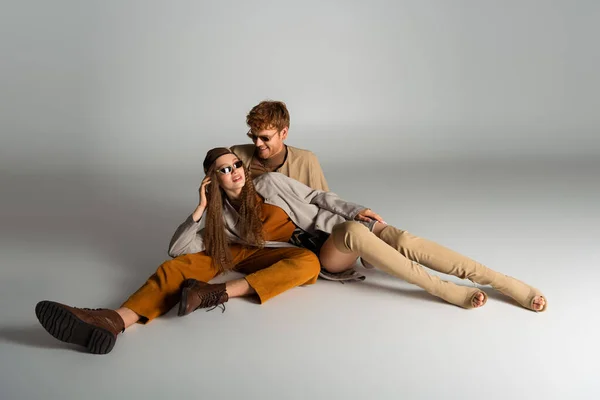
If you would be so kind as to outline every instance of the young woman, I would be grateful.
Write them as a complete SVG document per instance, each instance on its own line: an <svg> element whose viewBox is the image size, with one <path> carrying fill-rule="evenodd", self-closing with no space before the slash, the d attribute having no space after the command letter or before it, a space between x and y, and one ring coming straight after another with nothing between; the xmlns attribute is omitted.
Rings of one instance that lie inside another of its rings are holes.
<svg viewBox="0 0 600 400"><path fill-rule="evenodd" d="M50 301L41 301L36 306L36 314L43 327L57 339L86 347L93 354L107 354L116 344L117 335L136 322L145 323L168 311L179 302L178 315L184 316L199 308L215 307L234 297L256 294L261 303L296 286L315 283L319 275L320 265L317 256L309 250L287 244L297 227L283 210L265 202L256 194L251 180L246 180L246 174L239 161L226 149L227 157L222 148L208 151L204 162L205 178L200 188L200 201L193 214L177 229L168 253L175 258L162 264L152 276L117 310L103 309L81 309ZM247 274L245 278L229 281L223 284L211 284L205 283L229 269ZM183 244L191 231L196 238L193 243L185 243L186 254L174 252L174 248ZM206 227L198 233L203 213Z"/></svg>

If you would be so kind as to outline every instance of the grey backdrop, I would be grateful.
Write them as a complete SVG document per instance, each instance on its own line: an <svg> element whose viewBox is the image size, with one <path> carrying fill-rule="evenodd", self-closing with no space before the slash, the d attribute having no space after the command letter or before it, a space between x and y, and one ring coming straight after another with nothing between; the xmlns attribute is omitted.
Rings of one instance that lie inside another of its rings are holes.
<svg viewBox="0 0 600 400"><path fill-rule="evenodd" d="M213 145L244 141L245 113L262 98L282 99L288 103L292 113L291 142L314 149L323 159L340 161L376 155L389 158L483 155L594 155L600 153L600 140L595 139L600 123L597 107L599 92L598 7L596 1L251 1L180 1L171 3L152 1L24 1L7 3L1 14L2 90L1 116L3 137L1 166L24 170L71 168L109 169L186 168L197 166L198 153Z"/></svg>
<svg viewBox="0 0 600 400"><path fill-rule="evenodd" d="M600 7L597 1L313 1L20 1L3 1L0 10L0 270L0 351L0 399L63 398L210 398L533 398L598 398L600 391L593 372L600 352L595 338L598 271L600 136L600 45ZM316 152L334 192L372 207L389 222L449 246L540 287L549 298L549 312L537 315L522 309L492 291L485 309L467 312L436 301L407 284L371 271L365 284L344 286L325 282L292 291L260 307L251 302L231 301L225 314L200 312L183 320L168 316L121 336L114 352L105 357L93 357L72 350L47 335L34 319L34 303L47 298L83 307L117 307L165 258L169 236L195 205L202 158L208 148L246 142L245 114L262 99L284 100L292 113L289 144Z"/></svg>

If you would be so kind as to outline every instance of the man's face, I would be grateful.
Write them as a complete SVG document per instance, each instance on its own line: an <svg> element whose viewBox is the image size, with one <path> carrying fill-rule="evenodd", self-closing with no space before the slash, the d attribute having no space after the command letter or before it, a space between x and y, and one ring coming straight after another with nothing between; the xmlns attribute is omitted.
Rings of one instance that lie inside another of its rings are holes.
<svg viewBox="0 0 600 400"><path fill-rule="evenodd" d="M288 128L286 127L279 131L275 128L262 130L257 132L249 131L248 135L254 143L256 147L256 153L259 159L266 160L280 153L284 148L284 141L287 137Z"/></svg>

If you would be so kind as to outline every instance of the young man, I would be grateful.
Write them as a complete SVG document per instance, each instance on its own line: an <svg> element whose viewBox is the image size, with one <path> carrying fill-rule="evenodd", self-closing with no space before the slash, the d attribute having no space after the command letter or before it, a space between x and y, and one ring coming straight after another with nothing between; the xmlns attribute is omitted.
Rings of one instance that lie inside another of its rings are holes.
<svg viewBox="0 0 600 400"><path fill-rule="evenodd" d="M250 128L248 135L253 141L255 145L236 146L232 148L250 169L254 178L266 172L280 172L316 190L328 191L328 187L322 170L315 155L309 151L294 148L284 144L289 128L289 113L284 103L275 101L264 101L253 108L247 116L247 123ZM534 311L543 311L546 307L546 301L537 289L492 270L468 258L432 242L396 228L390 227L381 238L385 243L413 262L424 265L437 271L467 279L482 285L489 285L514 298L521 299L520 304ZM329 267L331 271L321 267L320 277L333 280L363 280L364 276L359 274L346 263L342 262L345 269ZM300 247L304 247L322 256L321 248L327 237L310 236L305 232L298 232L290 242ZM348 238L355 236L354 228L358 223L340 224L334 229L339 237ZM380 216L367 209L359 220L365 222L377 221L384 224ZM477 307L483 305L484 299L480 296L475 302ZM356 259L358 253L350 251L347 256ZM371 264L361 261L365 267L372 268ZM362 232L368 235L372 232ZM339 259L339 253L334 257Z"/></svg>
<svg viewBox="0 0 600 400"><path fill-rule="evenodd" d="M232 146L231 148L251 171L253 179L266 172L279 172L303 183L315 190L330 191L317 157L310 151L286 145L284 142L287 138L290 122L290 117L286 105L279 101L264 101L253 107L247 116L246 121L250 129L247 134L254 144Z"/></svg>

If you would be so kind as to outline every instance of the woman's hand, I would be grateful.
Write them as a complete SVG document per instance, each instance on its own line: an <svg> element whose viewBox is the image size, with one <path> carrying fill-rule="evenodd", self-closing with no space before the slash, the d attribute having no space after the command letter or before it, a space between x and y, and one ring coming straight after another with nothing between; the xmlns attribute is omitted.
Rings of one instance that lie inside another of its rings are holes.
<svg viewBox="0 0 600 400"><path fill-rule="evenodd" d="M192 215L192 219L196 222L200 220L207 206L207 193L208 185L210 185L211 181L210 177L206 176L202 181L201 185L199 189L199 203Z"/></svg>
<svg viewBox="0 0 600 400"><path fill-rule="evenodd" d="M209 176L205 176L203 180L199 189L199 206L203 208L206 208L207 204L207 187L211 182L211 180Z"/></svg>
<svg viewBox="0 0 600 400"><path fill-rule="evenodd" d="M381 217L370 209L365 209L361 211L356 215L355 220L360 221L369 222L373 220L375 220L381 223L386 224Z"/></svg>

